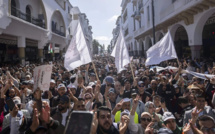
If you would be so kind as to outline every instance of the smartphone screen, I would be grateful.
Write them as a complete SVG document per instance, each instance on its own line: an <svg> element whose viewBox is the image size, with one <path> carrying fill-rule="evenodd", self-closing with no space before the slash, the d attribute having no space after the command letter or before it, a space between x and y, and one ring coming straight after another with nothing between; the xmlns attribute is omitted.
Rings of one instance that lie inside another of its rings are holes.
<svg viewBox="0 0 215 134"><path fill-rule="evenodd" d="M8 106L11 112L15 106L15 104L12 99L10 99L6 101L6 103Z"/></svg>
<svg viewBox="0 0 215 134"><path fill-rule="evenodd" d="M35 101L37 102L37 108L39 112L42 112L42 101L40 100Z"/></svg>
<svg viewBox="0 0 215 134"><path fill-rule="evenodd" d="M64 134L89 134L91 130L91 126L93 118L93 114L92 112L82 111L73 111L68 120L70 121L67 124Z"/></svg>

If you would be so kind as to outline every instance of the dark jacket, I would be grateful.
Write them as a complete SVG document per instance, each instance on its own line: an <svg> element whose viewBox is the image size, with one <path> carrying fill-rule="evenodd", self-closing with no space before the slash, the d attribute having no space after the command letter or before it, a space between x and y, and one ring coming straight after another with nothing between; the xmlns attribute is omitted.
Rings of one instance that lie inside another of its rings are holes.
<svg viewBox="0 0 215 134"><path fill-rule="evenodd" d="M119 134L119 132L114 126L113 124L108 131L103 131L99 125L98 124L97 133L98 134L104 134L104 132L108 134Z"/></svg>
<svg viewBox="0 0 215 134"><path fill-rule="evenodd" d="M59 133L63 133L65 129L65 126L61 124L62 122L63 117L62 116L61 112L59 111L57 107L56 107L52 109L51 112L51 116L53 119L58 121L59 123L59 127L57 129L53 130L50 131L54 131L51 133L57 133L55 134ZM68 119L72 111L70 108L67 116L66 119L66 125L68 121Z"/></svg>

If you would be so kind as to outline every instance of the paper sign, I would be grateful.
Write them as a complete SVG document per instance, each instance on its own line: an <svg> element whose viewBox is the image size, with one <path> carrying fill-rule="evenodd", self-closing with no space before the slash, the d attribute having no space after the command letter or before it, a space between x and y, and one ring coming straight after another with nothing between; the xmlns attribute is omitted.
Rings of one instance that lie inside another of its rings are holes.
<svg viewBox="0 0 215 134"><path fill-rule="evenodd" d="M39 87L40 89L44 91L49 90L50 83L52 70L52 65L41 65L43 66L39 66L34 69L34 91Z"/></svg>

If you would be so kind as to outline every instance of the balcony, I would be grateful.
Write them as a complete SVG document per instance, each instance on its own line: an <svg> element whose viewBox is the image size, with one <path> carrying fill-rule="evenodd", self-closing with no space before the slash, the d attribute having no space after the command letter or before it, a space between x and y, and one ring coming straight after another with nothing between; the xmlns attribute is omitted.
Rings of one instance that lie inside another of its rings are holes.
<svg viewBox="0 0 215 134"><path fill-rule="evenodd" d="M57 34L61 36L64 36L65 38L65 33L62 32L56 29L52 29L52 33L53 31L56 35Z"/></svg>
<svg viewBox="0 0 215 134"><path fill-rule="evenodd" d="M136 37L143 33L145 30L144 26L134 32L134 37Z"/></svg>
<svg viewBox="0 0 215 134"><path fill-rule="evenodd" d="M135 17L133 18L139 21L141 18L140 12L139 11L135 11L133 15L130 17Z"/></svg>
<svg viewBox="0 0 215 134"><path fill-rule="evenodd" d="M12 15L21 19L28 22L40 27L45 29L46 28L45 24L42 19L40 19L33 17L30 15L22 12L18 9L14 7L11 7L11 15Z"/></svg>

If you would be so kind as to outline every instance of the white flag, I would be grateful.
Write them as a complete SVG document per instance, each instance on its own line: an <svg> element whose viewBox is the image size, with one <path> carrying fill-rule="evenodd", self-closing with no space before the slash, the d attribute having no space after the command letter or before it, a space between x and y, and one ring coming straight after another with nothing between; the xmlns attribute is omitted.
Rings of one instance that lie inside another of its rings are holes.
<svg viewBox="0 0 215 134"><path fill-rule="evenodd" d="M161 63L163 61L164 61L177 58L177 56L174 45L173 41L171 37L170 32L168 32L161 40L147 50L147 59L145 63L146 66L151 65L153 65Z"/></svg>
<svg viewBox="0 0 215 134"><path fill-rule="evenodd" d="M80 66L88 63L91 62L91 57L90 53L88 49L87 43L84 35L82 27L80 23L80 21L79 20L75 31L74 36L71 41L69 46L65 55L64 65L67 70L69 71L73 70L78 67Z"/></svg>
<svg viewBox="0 0 215 134"><path fill-rule="evenodd" d="M120 33L118 37L117 41L113 50L111 56L115 57L115 64L117 68L118 73L119 73L123 70L125 70L124 66L125 66L130 63L130 59L128 51L126 46L125 41L122 30L120 28Z"/></svg>

